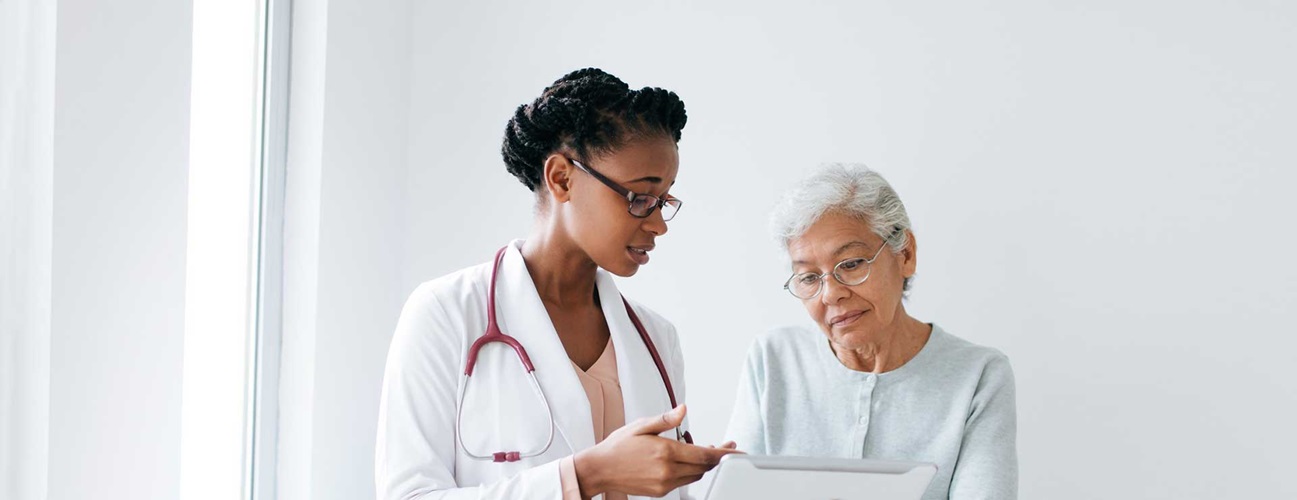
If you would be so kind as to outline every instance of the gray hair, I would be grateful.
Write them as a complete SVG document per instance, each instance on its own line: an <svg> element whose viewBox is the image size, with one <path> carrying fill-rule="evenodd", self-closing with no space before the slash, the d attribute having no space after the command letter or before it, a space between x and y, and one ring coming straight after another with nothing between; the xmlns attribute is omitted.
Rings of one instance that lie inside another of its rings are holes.
<svg viewBox="0 0 1297 500"><path fill-rule="evenodd" d="M770 222L771 231L785 251L790 241L802 235L827 212L839 213L865 221L874 233L888 243L893 253L898 253L908 245L911 223L906 210L897 193L881 175L862 164L831 163L822 165L787 192L773 211ZM905 278L903 290L909 290L911 278Z"/></svg>

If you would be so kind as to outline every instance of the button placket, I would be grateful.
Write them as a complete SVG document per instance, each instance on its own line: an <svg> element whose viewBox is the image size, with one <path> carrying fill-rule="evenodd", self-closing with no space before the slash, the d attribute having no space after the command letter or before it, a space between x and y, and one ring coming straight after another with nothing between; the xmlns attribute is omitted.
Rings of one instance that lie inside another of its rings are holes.
<svg viewBox="0 0 1297 500"><path fill-rule="evenodd" d="M858 406L858 417L857 421L859 440L857 447L858 452L863 458L864 448L864 443L867 437L869 424L872 416L873 400L873 393L876 386L876 376L872 374L867 374L861 385L861 395Z"/></svg>
<svg viewBox="0 0 1297 500"><path fill-rule="evenodd" d="M859 451L863 446L865 435L865 429L859 424L861 420L867 420L868 407L865 403L866 388L862 381L857 381L854 382L857 388L857 396L854 401L854 417L855 425L849 424L851 439L849 442L853 449L849 452L848 457L856 457Z"/></svg>

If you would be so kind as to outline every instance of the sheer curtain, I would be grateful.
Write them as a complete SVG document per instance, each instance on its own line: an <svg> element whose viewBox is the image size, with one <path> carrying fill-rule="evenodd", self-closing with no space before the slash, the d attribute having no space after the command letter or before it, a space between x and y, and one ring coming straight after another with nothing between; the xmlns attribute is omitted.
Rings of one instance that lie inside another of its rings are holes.
<svg viewBox="0 0 1297 500"><path fill-rule="evenodd" d="M46 498L48 442L52 188L55 2L46 0L0 0L0 498L37 500Z"/></svg>

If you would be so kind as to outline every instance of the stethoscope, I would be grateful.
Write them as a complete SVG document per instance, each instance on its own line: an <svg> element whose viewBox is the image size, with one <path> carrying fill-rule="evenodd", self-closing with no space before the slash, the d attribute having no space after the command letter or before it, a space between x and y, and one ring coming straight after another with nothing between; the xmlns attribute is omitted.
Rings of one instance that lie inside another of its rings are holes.
<svg viewBox="0 0 1297 500"><path fill-rule="evenodd" d="M463 380L459 388L456 422L456 433L460 448L471 458L496 462L515 462L525 458L536 457L546 452L552 444L555 426L552 410L534 373L535 369L525 349L519 341L501 331L496 320L495 295L496 275L508 246L498 251L494 261L489 288L487 308L488 321L485 334L474 342L468 351ZM543 404L550 423L548 436L543 447L531 452L505 451L479 455L472 452L464 444L461 424L464 399L469 380L475 367L479 350L485 345L494 342L501 342L513 348L519 358L529 377L535 392ZM650 354L663 380L672 408L677 406L672 385L664 365L656 348L640 320L626 299L621 297L626 311ZM682 432L678 426L675 431L677 439L693 445L693 441L689 431Z"/></svg>

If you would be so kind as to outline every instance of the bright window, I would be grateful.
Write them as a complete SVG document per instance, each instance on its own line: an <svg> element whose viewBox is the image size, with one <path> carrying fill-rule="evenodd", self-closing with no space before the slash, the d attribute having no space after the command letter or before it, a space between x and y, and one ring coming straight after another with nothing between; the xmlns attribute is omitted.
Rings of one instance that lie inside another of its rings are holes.
<svg viewBox="0 0 1297 500"><path fill-rule="evenodd" d="M195 0L193 4L193 31L188 206L181 457L181 500L250 499L253 400L253 372L258 260L258 216L260 212L260 110L263 1Z"/></svg>

